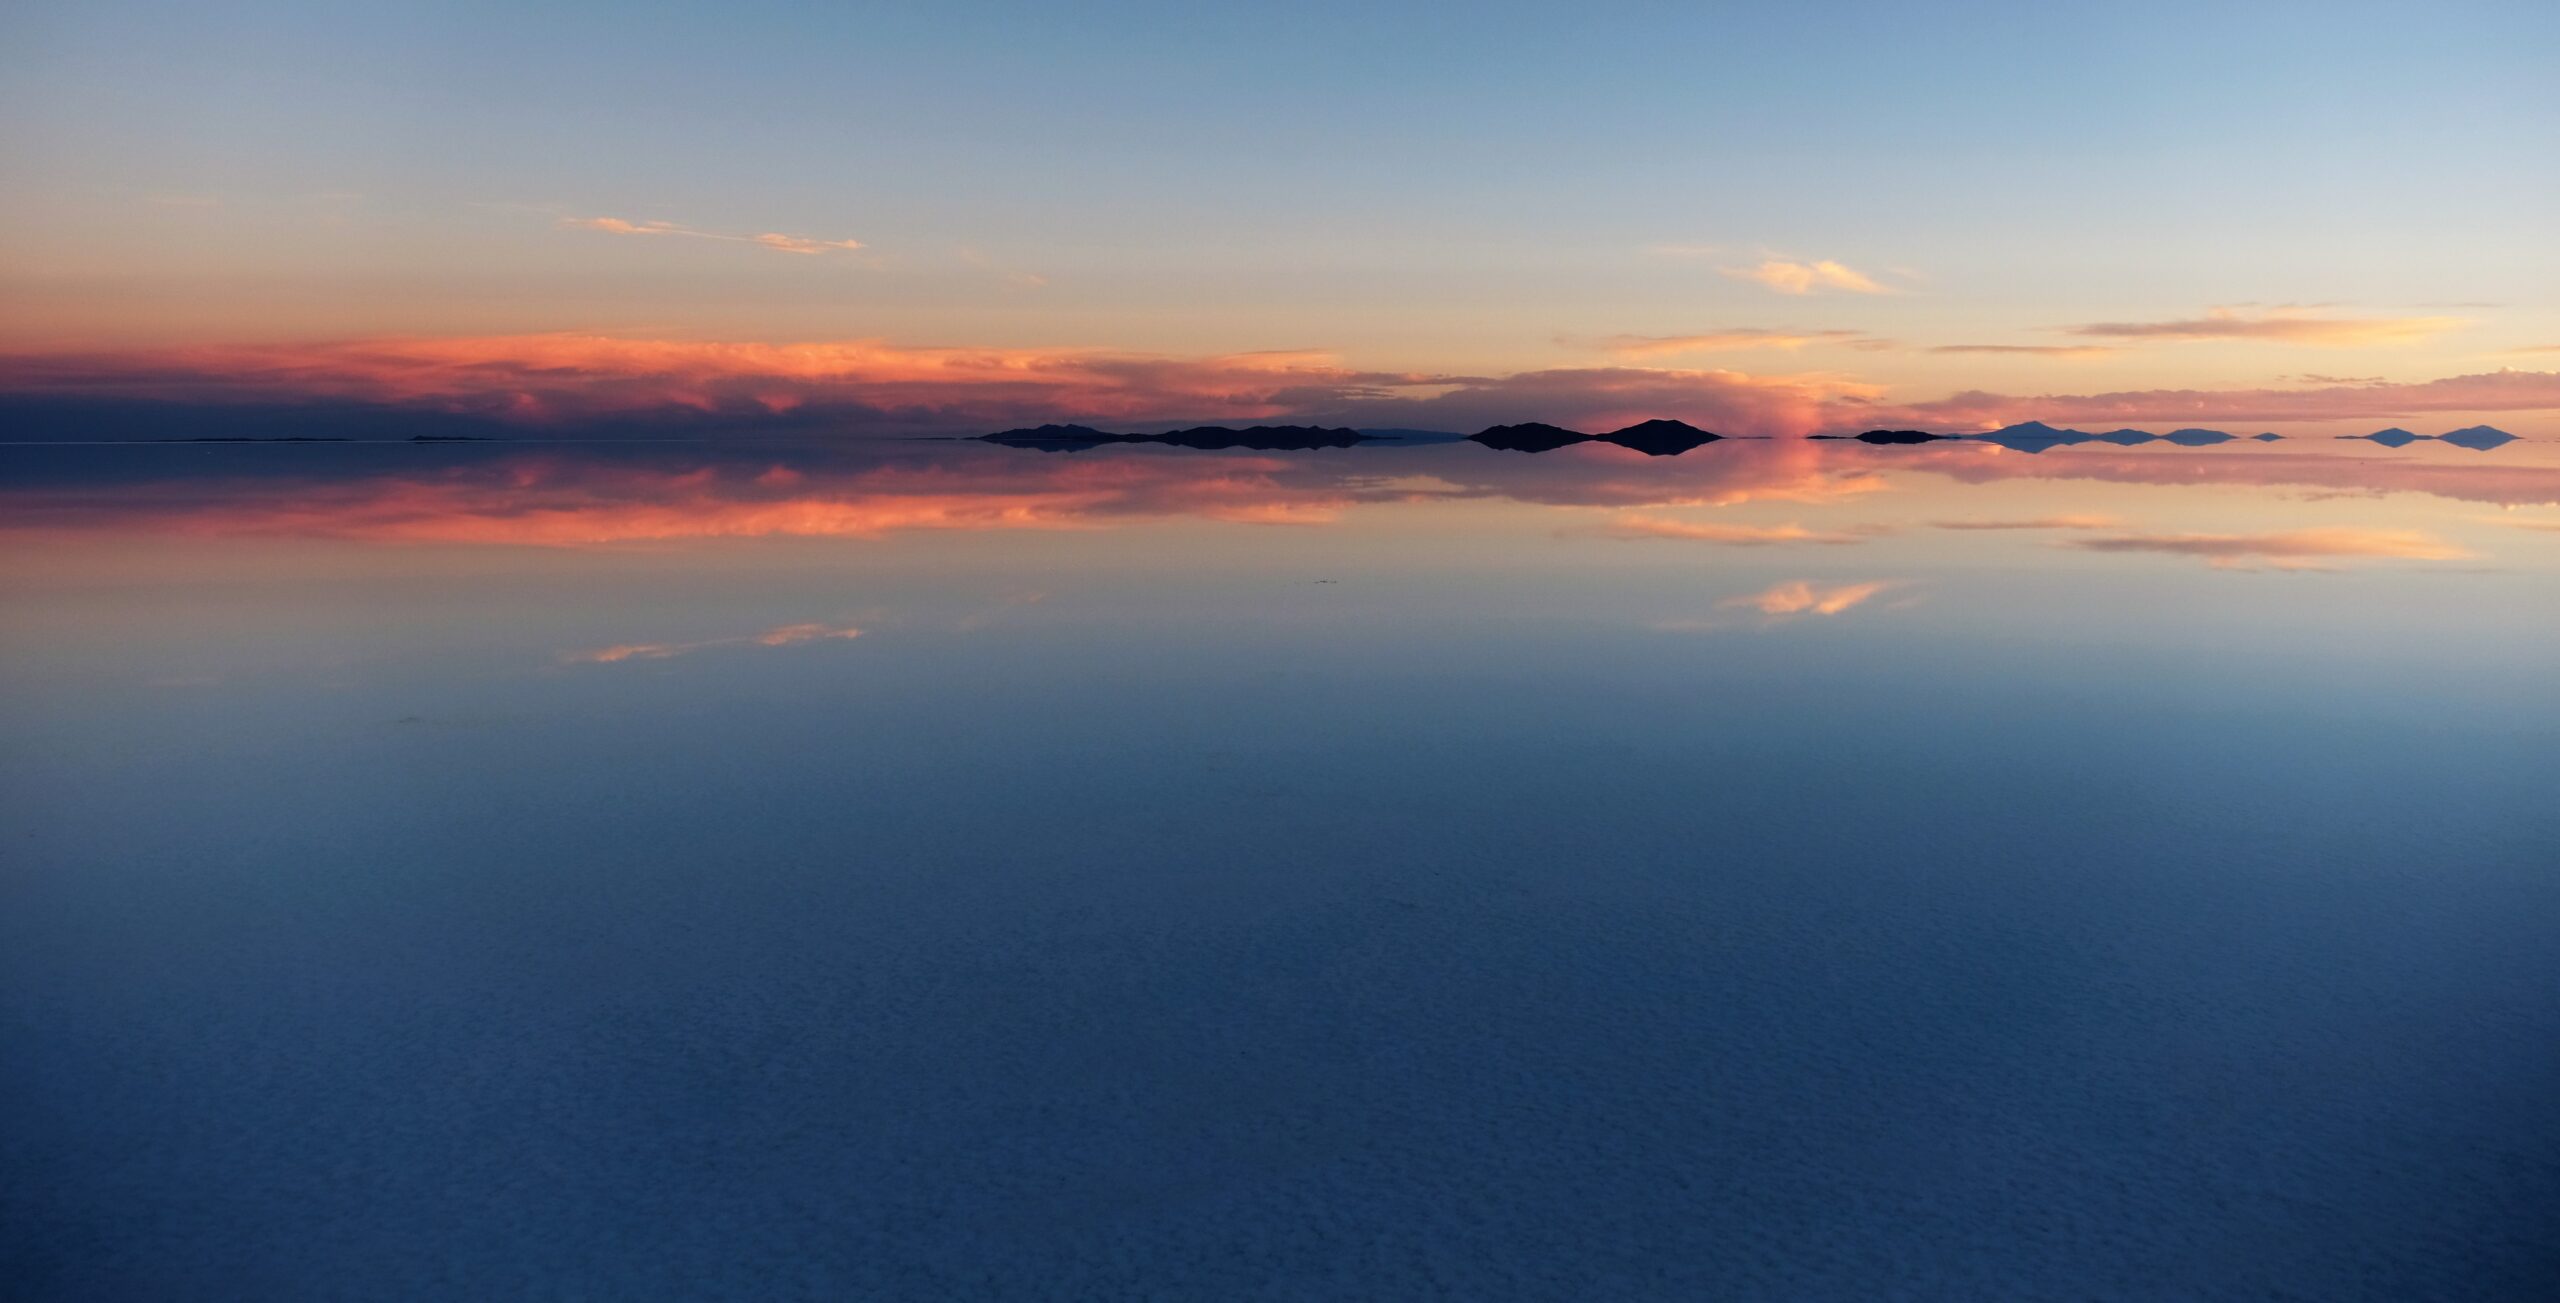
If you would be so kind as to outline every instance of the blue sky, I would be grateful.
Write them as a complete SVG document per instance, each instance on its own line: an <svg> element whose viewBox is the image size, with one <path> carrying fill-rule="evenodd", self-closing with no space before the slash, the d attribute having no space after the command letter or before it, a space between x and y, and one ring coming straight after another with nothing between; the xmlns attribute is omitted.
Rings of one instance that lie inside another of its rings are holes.
<svg viewBox="0 0 2560 1303"><path fill-rule="evenodd" d="M17 6L1 22L0 344L17 349L572 331L664 338L1130 350L1159 356L1318 349L1358 366L1491 374L1604 363L1609 339L1833 332L1832 340L1679 363L1854 375L1916 400L1956 391L2270 385L2301 375L2407 383L2532 363L2520 350L2560 344L2559 18L2551 5L1805 6L1035 6L369 6ZM2454 323L2355 345L2257 335L2095 355L2073 326L2201 320L2214 311ZM1845 266L1882 292L1776 293L1749 273L1771 261ZM777 258L744 242L762 234L862 244L841 257ZM616 238L597 219L740 240ZM1927 349L1981 343L2044 352L1949 355Z"/></svg>

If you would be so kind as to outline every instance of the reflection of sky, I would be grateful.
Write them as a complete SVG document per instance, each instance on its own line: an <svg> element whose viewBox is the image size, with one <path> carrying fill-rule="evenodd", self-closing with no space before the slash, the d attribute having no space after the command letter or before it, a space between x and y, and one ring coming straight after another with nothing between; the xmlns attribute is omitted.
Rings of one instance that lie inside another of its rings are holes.
<svg viewBox="0 0 2560 1303"><path fill-rule="evenodd" d="M13 830L0 939L0 1067L15 1225L98 1254L0 1244L13 1278L65 1297L643 1294L668 1278L757 1295L744 1263L795 1262L814 1293L898 1297L1072 1293L1603 1296L1638 1278L1691 1298L1874 1294L1877 1270L1927 1296L2102 1296L2137 1278L2176 1295L2526 1297L2553 1182L2555 824L2537 786L2559 760L2560 531L2559 467L2537 442L2484 453L2292 440L2271 450L1872 448L1782 439L1653 458L1596 447L1528 457L1454 445L1281 454L1124 450L1054 455L947 443L3 449L0 822Z"/></svg>

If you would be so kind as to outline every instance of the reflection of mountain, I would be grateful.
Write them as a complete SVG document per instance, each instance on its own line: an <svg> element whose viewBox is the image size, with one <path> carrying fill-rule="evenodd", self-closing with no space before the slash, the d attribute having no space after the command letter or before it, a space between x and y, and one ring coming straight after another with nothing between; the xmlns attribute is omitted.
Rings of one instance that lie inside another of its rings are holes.
<svg viewBox="0 0 2560 1303"><path fill-rule="evenodd" d="M2232 441L2237 437L2223 431L2191 427L2174 430L2165 435L2133 428L2123 428L2095 434L2075 429L2058 428L2031 420L1972 438L2029 453L2039 453L2055 447L2101 442L2123 447L2131 447L2164 441L2184 447L2203 447ZM2279 436L2268 434L2257 436L2261 440L2275 439Z"/></svg>
<svg viewBox="0 0 2560 1303"><path fill-rule="evenodd" d="M2438 436L2438 441L2473 450L2484 450L2497 447L2515 440L2519 437L2487 425L2479 425L2448 432Z"/></svg>
<svg viewBox="0 0 2560 1303"><path fill-rule="evenodd" d="M1534 422L1490 427L1470 437L1471 441L1496 450L1538 453L1591 441L1593 436L1551 425Z"/></svg>
<svg viewBox="0 0 2560 1303"><path fill-rule="evenodd" d="M2494 427L2478 425L2431 436L2421 435L2399 427L2393 427L2360 436L2340 436L2344 438L2368 440L2391 448L2404 447L2416 442L2430 440L2472 450L2489 450L2514 441L2519 437Z"/></svg>
<svg viewBox="0 0 2560 1303"><path fill-rule="evenodd" d="M1376 442L1389 442L1407 444L1433 444L1465 441L1467 436L1454 432L1399 428L1363 428L1360 432Z"/></svg>
<svg viewBox="0 0 2560 1303"><path fill-rule="evenodd" d="M1811 437L1818 439L1853 440L1878 445L1902 445L1934 442L1959 437L1916 430L1900 430L1872 429L1852 436L1842 435L1816 435Z"/></svg>
<svg viewBox="0 0 2560 1303"><path fill-rule="evenodd" d="M1654 456L1677 455L1724 437L1677 420L1653 419L1599 436L1598 440Z"/></svg>
<svg viewBox="0 0 2560 1303"><path fill-rule="evenodd" d="M2037 453L2056 447L2090 442L2098 437L2077 429L2059 429L2035 420L2008 426L1974 438L2022 452Z"/></svg>
<svg viewBox="0 0 2560 1303"><path fill-rule="evenodd" d="M1007 446L1045 451L1078 451L1114 444L1157 444L1205 450L1236 450L1278 451L1349 447L1369 440L1369 436L1357 430L1301 426L1197 427L1154 434L1111 433L1083 426L1050 424L983 435L982 440Z"/></svg>
<svg viewBox="0 0 2560 1303"><path fill-rule="evenodd" d="M1890 450L1795 440L1720 442L1714 455L1501 457L1374 439L1347 453L1184 452L1174 455L1086 428L1011 431L1007 440L665 440L532 445L507 441L430 444L389 456L381 445L317 443L274 449L208 443L186 456L116 448L23 449L0 478L0 540L92 529L242 536L330 536L400 543L472 543L575 547L695 537L809 536L871 538L911 530L1054 529L1173 517L1268 524L1330 522L1355 505L1478 498L1563 507L1728 506L1747 502L1840 503L1889 489L1888 477L1920 472L1965 484L2013 480L2098 480L2184 494L2204 485L2294 486L2351 492L2404 491L2469 502L2519 506L2560 500L2560 464L2490 452L2438 457L2220 449L2198 456L2089 444L2059 458L2019 456L1967 437ZM1023 455L1041 445L1093 449L1066 457ZM2056 519L2084 504L2064 494L2045 515ZM2452 431L2484 445L2502 431Z"/></svg>

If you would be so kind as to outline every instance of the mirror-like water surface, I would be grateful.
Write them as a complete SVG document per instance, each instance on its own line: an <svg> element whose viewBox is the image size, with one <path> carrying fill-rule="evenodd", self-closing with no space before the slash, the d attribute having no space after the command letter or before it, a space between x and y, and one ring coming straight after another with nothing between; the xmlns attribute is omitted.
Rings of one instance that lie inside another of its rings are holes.
<svg viewBox="0 0 2560 1303"><path fill-rule="evenodd" d="M1054 452L945 441L0 448L0 732L0 1168L5 1277L37 1294L105 1298L773 1297L1637 1297L2530 1298L2559 1265L2560 687L2560 459L2539 441L2486 449L2309 439L2205 448L1729 441L1662 458L1602 445L1528 454L1428 442L1297 453L1116 447Z"/></svg>

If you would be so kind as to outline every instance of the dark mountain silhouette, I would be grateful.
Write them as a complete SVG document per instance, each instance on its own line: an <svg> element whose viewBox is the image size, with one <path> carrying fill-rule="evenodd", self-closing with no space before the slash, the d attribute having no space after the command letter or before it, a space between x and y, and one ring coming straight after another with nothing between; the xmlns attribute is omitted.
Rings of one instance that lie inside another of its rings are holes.
<svg viewBox="0 0 2560 1303"><path fill-rule="evenodd" d="M2163 437L2168 441L2181 446L2190 447L2208 446L2232 441L2236 437L2224 431L2189 427L2171 431Z"/></svg>
<svg viewBox="0 0 2560 1303"><path fill-rule="evenodd" d="M2057 428L2038 421L2026 421L1984 434L1971 436L1976 439L2030 454L2043 452L2055 447L2087 443L2099 437L2084 431Z"/></svg>
<svg viewBox="0 0 2560 1303"><path fill-rule="evenodd" d="M1598 436L1598 440L1654 456L1678 455L1707 443L1720 440L1723 436L1677 420L1653 419Z"/></svg>
<svg viewBox="0 0 2560 1303"><path fill-rule="evenodd" d="M2283 436L2270 432L2263 432L2250 437L2255 441L2266 442L2282 440Z"/></svg>
<svg viewBox="0 0 2560 1303"><path fill-rule="evenodd" d="M2478 425L2444 433L2436 437L2439 441L2472 450L2484 450L2497 447L2515 440L2519 437L2496 428L2484 425Z"/></svg>
<svg viewBox="0 0 2560 1303"><path fill-rule="evenodd" d="M2398 427L2392 427L2361 436L2341 436L2341 438L2351 438L2367 440L2392 448L2404 447L2427 437Z"/></svg>
<svg viewBox="0 0 2560 1303"><path fill-rule="evenodd" d="M1593 436L1551 425L1531 422L1519 424L1494 426L1470 436L1470 440L1496 450L1536 453L1550 451L1567 446L1591 441Z"/></svg>
<svg viewBox="0 0 2560 1303"><path fill-rule="evenodd" d="M1029 448L1045 451L1070 451L1127 441L1130 436L1107 432L1080 425L1064 424L1044 424L1036 427L1020 428L981 436L982 440L1012 447Z"/></svg>
<svg viewBox="0 0 2560 1303"><path fill-rule="evenodd" d="M1045 451L1079 451L1112 444L1156 444L1206 450L1244 449L1273 451L1349 447L1370 438L1357 430L1299 426L1277 426L1234 428L1209 426L1151 434L1113 433L1078 425L1047 424L981 436L982 440L1007 446Z"/></svg>
<svg viewBox="0 0 2560 1303"><path fill-rule="evenodd" d="M2149 431L2126 428L2094 435L2095 440L2123 446L2132 446L2157 441L2162 437Z"/></svg>

